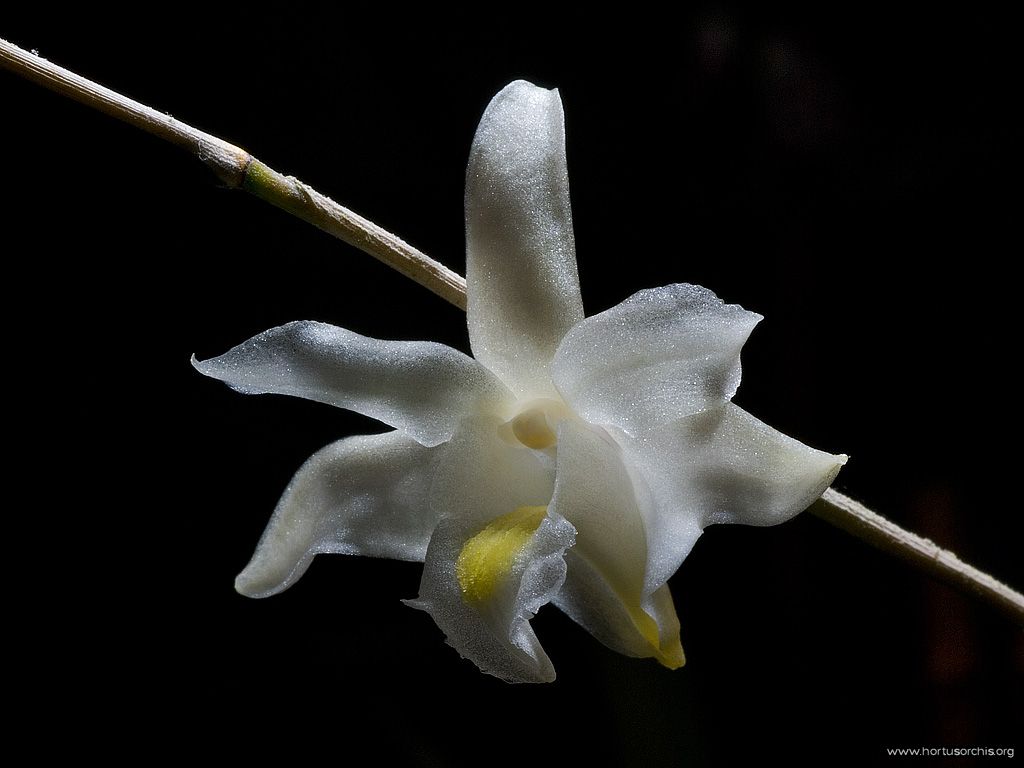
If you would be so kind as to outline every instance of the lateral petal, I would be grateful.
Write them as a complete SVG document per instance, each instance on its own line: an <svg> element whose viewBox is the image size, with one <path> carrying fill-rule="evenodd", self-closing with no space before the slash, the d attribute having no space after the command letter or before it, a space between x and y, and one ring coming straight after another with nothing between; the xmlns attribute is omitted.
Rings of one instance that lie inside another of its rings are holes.
<svg viewBox="0 0 1024 768"><path fill-rule="evenodd" d="M248 566L236 577L235 590L248 597L265 597L285 590L303 574L316 554L337 553L422 561L437 518L427 503L433 466L438 449L426 448L399 430L378 435L351 437L332 443L312 456L296 473L281 498Z"/></svg>
<svg viewBox="0 0 1024 768"><path fill-rule="evenodd" d="M568 332L560 345L551 366L552 378L566 401L588 422L619 427L631 434L640 434L689 415L720 406L732 397L740 383L740 350L761 316L721 301L714 293L700 286L677 284L638 292L615 307L581 321Z"/></svg>
<svg viewBox="0 0 1024 768"><path fill-rule="evenodd" d="M729 403L722 407L678 420L638 441L622 435L621 442L648 488L652 512L647 517L650 566L647 576L648 589L665 581L679 566L705 527L715 523L741 523L751 525L773 525L786 521L808 507L830 485L847 459L846 455L832 455L807 446L765 424L736 405Z"/></svg>
<svg viewBox="0 0 1024 768"><path fill-rule="evenodd" d="M249 394L273 393L291 395L353 410L401 429L424 445L432 446L448 440L461 417L482 403L496 403L507 397L507 392L486 368L463 353L438 343L378 340L320 322L298 321L265 331L218 357L203 361L193 360L193 364L202 374L221 380L238 391Z"/></svg>

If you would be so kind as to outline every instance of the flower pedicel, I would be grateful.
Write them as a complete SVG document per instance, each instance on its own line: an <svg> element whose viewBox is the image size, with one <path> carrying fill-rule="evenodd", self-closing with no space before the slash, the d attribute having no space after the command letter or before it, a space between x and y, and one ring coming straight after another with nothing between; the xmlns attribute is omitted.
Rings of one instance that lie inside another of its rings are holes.
<svg viewBox="0 0 1024 768"><path fill-rule="evenodd" d="M425 562L419 597L407 603L430 613L456 649L486 672L512 682L553 681L556 672L528 622L541 606L551 601L608 646L627 655L654 658L671 669L684 664L675 609L667 582L710 523L776 524L801 512L827 488L847 458L811 449L767 426L730 402L740 382L739 351L761 316L723 302L703 287L681 284L642 291L605 312L585 319L579 290L565 161L563 115L559 95L518 80L501 91L486 109L472 145L466 191L468 327L474 359L439 343L380 341L317 322L296 322L266 331L217 358L194 363L199 371L246 393L290 394L342 407L379 419L395 431L341 439L312 456L290 482L236 587L244 596L263 597L282 591L299 578L317 553L345 553Z"/></svg>

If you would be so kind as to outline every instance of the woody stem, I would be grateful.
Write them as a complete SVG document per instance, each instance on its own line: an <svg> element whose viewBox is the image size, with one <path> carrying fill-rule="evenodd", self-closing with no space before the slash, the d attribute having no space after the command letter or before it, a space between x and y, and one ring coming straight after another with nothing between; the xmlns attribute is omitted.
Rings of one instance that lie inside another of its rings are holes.
<svg viewBox="0 0 1024 768"><path fill-rule="evenodd" d="M294 177L283 175L252 156L249 152L103 86L10 43L0 38L0 66L42 86L143 130L191 153L208 166L227 187L242 189L308 222L381 261L465 310L465 280L461 276L412 247L396 236L318 192Z"/></svg>

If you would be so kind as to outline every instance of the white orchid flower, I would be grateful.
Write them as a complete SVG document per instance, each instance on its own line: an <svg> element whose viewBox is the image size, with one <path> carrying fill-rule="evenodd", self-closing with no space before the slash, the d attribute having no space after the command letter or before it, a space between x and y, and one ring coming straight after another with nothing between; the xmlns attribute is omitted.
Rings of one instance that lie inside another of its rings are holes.
<svg viewBox="0 0 1024 768"><path fill-rule="evenodd" d="M502 89L485 111L471 148L466 191L468 327L474 359L438 343L376 340L318 322L295 322L260 334L218 358L195 363L198 370L242 392L292 394L360 412L394 427L394 432L343 439L314 454L292 479L236 588L251 598L276 594L298 579L317 553L346 553L424 562L419 598L408 603L430 613L456 649L486 672L510 682L553 681L556 672L529 624L538 609L551 601L606 645L627 655L654 658L671 669L684 664L677 617L667 583L705 527L713 523L776 524L801 512L828 487L847 457L816 451L770 428L730 402L740 381L740 349L761 316L722 302L704 287L682 284L642 291L610 310L585 319L579 290L567 179L562 106L558 94L519 80Z"/></svg>

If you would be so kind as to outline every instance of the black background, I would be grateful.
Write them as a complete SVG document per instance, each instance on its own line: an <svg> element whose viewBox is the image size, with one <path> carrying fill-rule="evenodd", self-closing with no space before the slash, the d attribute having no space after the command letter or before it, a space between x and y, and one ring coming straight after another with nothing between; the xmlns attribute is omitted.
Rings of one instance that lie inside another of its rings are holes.
<svg viewBox="0 0 1024 768"><path fill-rule="evenodd" d="M113 753L130 749L129 733L160 749L225 756L284 746L295 756L436 766L512 760L613 765L886 764L885 746L1022 746L1024 643L1012 622L807 515L774 529L711 528L671 582L689 663L677 673L611 653L550 607L533 622L560 675L552 686L509 686L482 675L448 648L430 618L397 602L417 592L419 565L321 556L293 589L268 601L246 601L231 589L292 472L315 450L343 435L380 430L371 420L287 397L243 397L191 371L188 356L211 357L261 330L293 319L319 319L378 337L440 340L468 351L463 314L360 253L251 197L222 189L202 165L157 140L0 71L0 137L4 151L3 227L9 463L7 635L14 643L12 674L28 674L18 709L27 724L49 724L63 735L44 748ZM1021 587L1016 358L1017 183L1008 167L1017 129L1007 113L1018 97L1006 20L960 13L876 13L859 4L825 12L745 11L727 4L686 9L677 20L638 8L560 17L544 6L448 16L316 7L243 13L207 9L163 17L46 11L31 18L0 17L0 36L247 149L393 231L456 270L463 271L462 176L475 125L492 93L519 76L562 90L581 282L588 314L607 308L643 287L695 282L766 316L744 351L744 381L736 402L788 434L851 459L836 485L893 519Z"/></svg>

